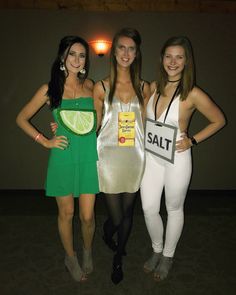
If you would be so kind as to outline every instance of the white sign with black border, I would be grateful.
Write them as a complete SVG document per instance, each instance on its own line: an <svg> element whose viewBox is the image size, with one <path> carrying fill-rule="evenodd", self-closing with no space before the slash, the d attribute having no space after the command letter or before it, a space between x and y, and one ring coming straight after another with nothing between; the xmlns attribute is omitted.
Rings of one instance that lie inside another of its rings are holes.
<svg viewBox="0 0 236 295"><path fill-rule="evenodd" d="M174 163L175 145L177 133L177 127L172 126L161 122L146 118L145 141L145 150L146 150L159 157L171 163Z"/></svg>

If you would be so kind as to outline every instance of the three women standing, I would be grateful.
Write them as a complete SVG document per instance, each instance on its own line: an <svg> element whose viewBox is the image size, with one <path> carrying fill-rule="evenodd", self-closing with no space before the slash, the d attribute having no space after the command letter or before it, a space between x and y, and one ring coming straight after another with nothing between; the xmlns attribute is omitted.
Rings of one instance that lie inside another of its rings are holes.
<svg viewBox="0 0 236 295"><path fill-rule="evenodd" d="M87 79L89 62L88 45L81 37L67 36L61 40L57 57L52 67L50 82L39 89L29 103L22 109L17 118L18 125L30 136L45 147L51 149L47 175L46 192L47 196L56 196L58 208L58 227L62 243L66 252L65 264L75 281L86 281L86 274L93 270L91 247L94 233L94 212L95 194L99 191L96 164L97 158L95 126L87 133L78 135L64 124L61 115L64 111L89 112L93 114L93 95L97 115L99 131L98 140L98 170L100 191L104 193L109 215L104 225L104 241L115 253L113 260L111 279L116 284L123 280L122 258L126 253L125 249L132 225L133 210L136 196L142 177L141 192L142 203L146 224L152 241L153 253L143 266L146 271L154 271L155 280L162 280L166 278L172 265L176 246L182 231L184 218L183 207L192 171L190 148L214 134L226 123L221 111L204 92L195 86L194 67L191 44L186 37L173 37L166 42L161 53L161 69L158 81L151 84L151 98L149 85L141 79L141 36L135 29L124 28L114 36L111 52L111 68L109 77L96 83L93 90L93 83ZM143 121L147 102L147 119L165 127L171 126L175 128L177 139L173 147L174 160L170 162L157 155L147 151L145 171L143 176L145 162L144 149L144 132ZM30 120L45 103L51 107L57 125L56 136L49 140L35 129ZM74 212L74 197L78 197L83 238L83 271L79 266L76 254L73 248L72 220ZM187 132L191 118L195 110L199 111L211 122L193 137L189 137ZM166 204L168 215L165 243L163 241L163 226L159 211L163 187L165 190ZM117 242L113 237L117 233Z"/></svg>

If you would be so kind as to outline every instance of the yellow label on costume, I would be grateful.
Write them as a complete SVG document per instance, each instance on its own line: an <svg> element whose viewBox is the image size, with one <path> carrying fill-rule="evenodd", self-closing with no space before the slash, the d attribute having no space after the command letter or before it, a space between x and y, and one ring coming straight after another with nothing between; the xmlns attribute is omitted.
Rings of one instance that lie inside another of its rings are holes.
<svg viewBox="0 0 236 295"><path fill-rule="evenodd" d="M135 113L133 112L119 112L118 117L118 145L121 146L134 146L135 144Z"/></svg>

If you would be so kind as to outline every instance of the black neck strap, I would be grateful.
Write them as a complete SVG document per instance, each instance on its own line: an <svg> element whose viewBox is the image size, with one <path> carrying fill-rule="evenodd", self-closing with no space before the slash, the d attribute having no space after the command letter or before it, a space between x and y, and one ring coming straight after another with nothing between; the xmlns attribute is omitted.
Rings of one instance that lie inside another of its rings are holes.
<svg viewBox="0 0 236 295"><path fill-rule="evenodd" d="M170 101L166 110L166 111L163 123L165 123L169 110L173 101L177 94L179 89L179 85L178 85L173 95L172 96L171 100ZM156 115L157 105L158 101L160 97L160 93L159 92L156 103L155 104L155 121L157 121Z"/></svg>

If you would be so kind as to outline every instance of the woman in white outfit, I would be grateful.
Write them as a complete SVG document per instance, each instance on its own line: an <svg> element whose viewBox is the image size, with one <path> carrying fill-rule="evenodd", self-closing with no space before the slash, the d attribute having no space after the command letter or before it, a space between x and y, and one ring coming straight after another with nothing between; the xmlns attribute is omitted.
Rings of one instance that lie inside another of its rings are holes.
<svg viewBox="0 0 236 295"><path fill-rule="evenodd" d="M144 264L144 271L149 272L154 271L154 279L158 281L165 279L167 277L172 265L174 253L183 228L184 218L183 207L191 176L192 169L191 154L191 147L203 141L215 133L225 125L225 119L223 114L213 101L209 98L207 94L195 86L194 67L192 48L189 40L185 37L172 37L166 41L161 51L160 74L157 82L151 82L151 92L152 94L147 106L147 119L151 119L153 123L160 122L168 125L166 130L171 130L174 126L177 137L173 136L173 158L169 160L157 151L146 151L146 165L141 187L141 193L142 205L146 224L152 243L153 252L151 256ZM197 110L203 114L209 122L209 124L190 138L187 132L190 120L195 110ZM160 204L163 188L165 191L165 201L168 215L166 228L165 241L163 241L163 225L161 217L159 213L160 209ZM171 144L165 146L161 146L160 140L162 140L160 134L154 134L146 130L146 144L151 143L163 148L171 148ZM171 143L171 139L167 142Z"/></svg>

